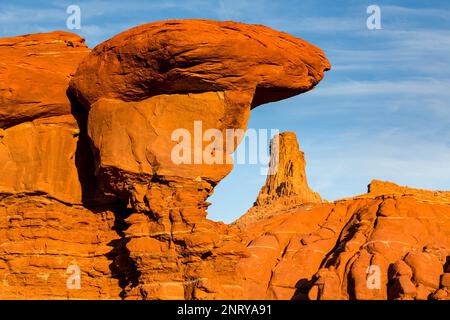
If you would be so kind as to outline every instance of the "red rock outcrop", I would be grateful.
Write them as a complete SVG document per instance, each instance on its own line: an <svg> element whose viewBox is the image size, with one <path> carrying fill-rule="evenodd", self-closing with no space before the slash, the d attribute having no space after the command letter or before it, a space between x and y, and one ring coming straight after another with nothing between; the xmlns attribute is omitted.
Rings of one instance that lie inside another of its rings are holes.
<svg viewBox="0 0 450 320"><path fill-rule="evenodd" d="M6 128L24 122L36 119L71 114L71 105L66 95L70 78L75 72L79 63L90 51L85 44L83 39L74 34L62 31L27 35L10 38L0 38L0 128Z"/></svg>
<svg viewBox="0 0 450 320"><path fill-rule="evenodd" d="M321 50L301 40L265 27L237 23L200 20L181 20L148 24L124 32L98 46L83 60L70 84L71 91L89 112L88 134L93 146L96 162L96 174L104 194L116 196L127 205L132 214L126 220L130 227L124 231L128 249L139 273L139 284L124 289L127 297L152 298L232 298L243 297L234 266L245 253L245 248L234 229L206 219L207 198L212 194L213 188L233 167L228 161L241 137L233 135L231 147L215 135L214 146L208 150L213 138L205 139L203 133L212 130L221 137L227 137L227 129L245 130L251 108L263 103L288 97L312 89L322 78L329 65ZM173 149L188 140L187 161L180 163L174 160ZM189 137L173 139L175 131L182 129ZM206 161L205 150L215 157L212 162ZM196 124L200 124L202 132L196 136ZM221 268L220 277L214 272L214 268ZM232 247L232 253L223 250Z"/></svg>
<svg viewBox="0 0 450 320"><path fill-rule="evenodd" d="M422 190L399 186L393 183L375 180L369 185L367 194L330 203L311 203L307 205L286 202L282 205L268 203L260 215L256 216L253 208L235 223L240 226L242 239L248 243L247 248L251 255L240 260L237 269L243 280L244 297L261 299L450 299L447 280L450 260L450 192ZM288 151L279 151L280 155L289 153L299 148L293 135L291 139L283 139L280 145ZM268 176L268 181L273 181L273 177Z"/></svg>
<svg viewBox="0 0 450 320"><path fill-rule="evenodd" d="M80 62L90 51L79 36L66 32L59 31L50 33L29 35L0 39L0 140L0 193L8 194L44 193L63 202L82 204L82 192L75 163L75 157L80 130L76 119L72 114L72 107L66 93L70 79Z"/></svg>
<svg viewBox="0 0 450 320"><path fill-rule="evenodd" d="M305 41L284 33L259 25L251 25L233 22L222 22L206 20L171 20L138 26L118 35L96 47L91 54L80 66L70 88L88 108L101 98L120 99L124 101L140 101L156 95L178 93L190 93L220 91L238 91L240 95L235 95L231 100L242 100L245 104L251 103L253 107L269 102L283 99L309 90L319 82L330 65L321 50Z"/></svg>
<svg viewBox="0 0 450 320"><path fill-rule="evenodd" d="M323 289L330 285L326 277L322 277L321 283L316 286L314 281L310 298L369 299L398 299L414 298L419 299L436 298L436 294L449 298L439 291L441 287L440 280L444 273L444 266L448 264L450 244L450 221L449 202L445 202L440 196L423 198L412 189L396 186L397 193L390 193L393 184L388 184L390 190L385 194L368 194L363 196L336 202L336 205L345 205L356 210L341 232L335 248L322 263L322 269L332 273L339 278L339 287L334 282L334 297L323 295Z"/></svg>
<svg viewBox="0 0 450 320"><path fill-rule="evenodd" d="M299 206L322 202L320 195L309 188L306 176L306 163L304 158L304 154L299 148L296 136L294 132L284 132L277 135L272 139L270 149L270 165L269 170L265 184L261 189L254 205L249 211L233 223L243 228L247 224L254 223L259 220L266 219L275 213L279 213L284 209L289 209L294 206Z"/></svg>
<svg viewBox="0 0 450 320"><path fill-rule="evenodd" d="M278 171L267 179L254 208L236 224L231 226L206 219L207 200L215 186L233 167L227 160L242 136L234 135L231 146L221 144L228 128L245 130L251 108L313 89L330 67L321 50L295 37L263 27L230 22L187 20L154 23L131 29L99 45L91 52L77 35L61 32L0 39L0 191L0 299L56 299L69 298L104 299L450 299L450 192L414 189L380 181L372 181L367 194L323 204L319 195L309 189L305 175L304 157L293 133L280 134ZM81 287L69 287L69 274L79 269Z"/></svg>
<svg viewBox="0 0 450 320"><path fill-rule="evenodd" d="M271 218L247 225L243 231L243 238L249 241L248 249L252 254L238 263L245 280L245 295L265 299L449 299L447 275L450 258L450 202L445 202L441 196L430 198L431 191L420 191L427 194L427 198L422 198L412 189L388 183L387 193L367 194L326 204L318 204L307 207L287 207L273 214ZM394 186L397 193L390 193ZM380 186L380 182L375 181L374 185ZM440 196L446 192L435 192ZM375 188L381 193L382 188Z"/></svg>
<svg viewBox="0 0 450 320"><path fill-rule="evenodd" d="M118 254L114 250L111 242L117 241L118 236L114 229L115 221L115 213L105 208L95 211L77 205L69 206L44 196L34 195L0 196L0 277L2 281L0 285L0 299L117 299L121 291L119 284L119 276L110 266L113 258ZM80 288L67 286L71 276L76 270L71 267L78 268L80 279Z"/></svg>
<svg viewBox="0 0 450 320"><path fill-rule="evenodd" d="M118 254L110 243L119 237L114 229L115 221L114 206L93 209L86 207L87 200L95 197L82 193L94 189L94 185L85 189L81 182L86 180L90 165L84 163L90 156L81 148L89 146L79 124L82 114L77 114L66 93L71 76L75 71L79 63L90 51L79 36L65 32L47 33L0 39L0 232L0 299L48 299L75 298L106 299L117 298L121 290L116 276L109 267L114 256ZM69 290L67 284L69 266L79 267L83 290Z"/></svg>

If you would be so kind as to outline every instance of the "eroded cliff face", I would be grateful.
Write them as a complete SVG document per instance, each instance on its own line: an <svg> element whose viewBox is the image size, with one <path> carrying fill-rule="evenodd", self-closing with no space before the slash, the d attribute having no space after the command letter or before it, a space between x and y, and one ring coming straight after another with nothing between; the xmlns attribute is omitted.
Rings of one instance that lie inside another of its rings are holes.
<svg viewBox="0 0 450 320"><path fill-rule="evenodd" d="M330 65L320 49L298 38L261 26L201 20L179 20L147 24L127 31L89 50L78 36L64 32L58 32L0 39L0 210L0 299L82 298L87 299L410 299L444 299L449 298L450 198L447 192L417 190L377 181L371 183L368 194L331 203L322 203L320 196L309 189L306 178L304 156L293 133L282 133L278 144L271 148L279 154L278 168L262 189L254 207L239 223L228 225L207 219L208 198L215 187L233 168L227 160L241 139L241 135L232 136L233 143L225 146L212 138L195 140L196 130L227 136L227 128L245 131L251 108L310 90L320 81ZM368 286L367 266L377 266L380 282ZM81 283L70 282L74 271L79 270ZM223 160L211 164L210 157Z"/></svg>
<svg viewBox="0 0 450 320"><path fill-rule="evenodd" d="M120 292L118 281L109 266L115 249L109 245L117 236L115 225L115 205L100 208L102 196L95 200L95 179L88 145L81 120L85 115L78 113L66 94L70 78L74 73L79 63L90 51L79 36L65 32L47 33L0 39L0 250L0 299L31 299L72 298L105 299L116 298ZM83 290L68 290L66 281L68 277L67 268L72 265L79 266Z"/></svg>

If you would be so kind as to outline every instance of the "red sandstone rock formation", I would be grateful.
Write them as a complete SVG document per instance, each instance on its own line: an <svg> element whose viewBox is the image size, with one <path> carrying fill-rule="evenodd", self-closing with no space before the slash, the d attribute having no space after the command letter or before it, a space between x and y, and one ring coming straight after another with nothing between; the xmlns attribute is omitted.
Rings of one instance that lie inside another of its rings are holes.
<svg viewBox="0 0 450 320"><path fill-rule="evenodd" d="M130 226L125 232L127 247L139 273L139 284L124 288L127 297L151 298L242 298L242 288L234 268L240 258L245 255L245 248L233 228L206 219L207 198L212 194L213 188L232 168L231 164L195 162L195 152L205 150L211 141L193 142L188 154L194 163L174 163L172 153L178 142L171 139L174 131L182 127L195 135L194 122L201 122L203 130L216 129L225 137L227 129L245 129L251 108L263 103L284 98L312 89L330 67L321 50L301 40L265 27L228 22L190 20L154 23L131 29L97 46L80 65L70 84L71 91L89 112L88 133L94 149L96 164L96 175L105 194L116 196L128 205L131 215L125 220ZM239 139L235 137L236 143L229 149L219 142L212 152L225 160L234 151ZM231 254L223 248L231 248Z"/></svg>
<svg viewBox="0 0 450 320"><path fill-rule="evenodd" d="M47 33L0 39L0 249L0 299L40 299L59 298L116 299L121 291L118 282L109 266L113 256L117 255L109 243L116 239L114 205L94 209L86 205L90 196L82 193L94 190L95 180L88 178L89 164L84 164L90 158L85 149L88 145L79 123L83 115L77 113L66 94L70 78L80 62L90 51L84 44L84 40L77 36L66 32ZM67 290L67 267L74 264L80 267L83 290ZM83 186L81 182L90 182L92 186Z"/></svg>
<svg viewBox="0 0 450 320"><path fill-rule="evenodd" d="M252 107L272 101L280 100L309 90L319 82L330 65L322 50L305 41L284 33L259 25L251 25L233 22L222 22L203 20L170 20L136 27L118 35L96 47L91 54L80 66L72 82L71 88L88 108L101 98L120 99L124 101L141 101L150 97L163 94L229 91L240 93L229 100L242 100L244 104L251 103Z"/></svg>
<svg viewBox="0 0 450 320"><path fill-rule="evenodd" d="M287 207L269 218L249 225L243 230L243 238L249 242L248 249L251 253L250 257L242 259L239 264L239 270L244 276L244 295L263 299L449 299L447 276L450 258L450 205L447 192L436 192L412 189L375 181L369 189L376 192L325 204L318 204L307 207Z"/></svg>
<svg viewBox="0 0 450 320"><path fill-rule="evenodd" d="M318 195L309 190L304 172L304 158L292 133L281 134L280 171L268 179L255 206L264 208L263 219L249 219L238 227L210 221L206 217L207 199L214 187L231 169L231 164L173 164L170 151L181 141L171 141L174 129L185 128L192 133L194 121L202 120L203 129L245 129L251 108L266 102L278 100L312 89L330 67L321 50L301 40L265 27L237 23L192 20L154 23L129 30L98 46L90 53L78 36L61 32L0 39L0 217L0 299L84 298L89 299L402 299L450 299L450 193L412 189L374 180L367 194L322 205ZM82 287L75 289L67 287L69 265L79 267ZM210 152L226 158L236 145L230 149L215 147ZM190 147L191 159L210 142ZM65 95L70 83L70 95Z"/></svg>
<svg viewBox="0 0 450 320"><path fill-rule="evenodd" d="M309 188L307 181L305 169L306 165L303 152L299 150L299 147L295 133L291 132L284 132L272 138L270 150L271 155L270 168L265 185L261 189L254 205L247 213L237 220L234 224L243 227L248 224L253 223L262 219L266 219L275 213L279 213L284 209L289 209L296 206L318 203L322 202L320 195Z"/></svg>
<svg viewBox="0 0 450 320"><path fill-rule="evenodd" d="M323 204L296 205L295 201L278 204L276 195L274 202L269 201L257 212L258 204L235 223L242 228L242 238L248 242L249 257L241 259L237 269L243 277L244 296L259 299L450 299L447 280L450 260L450 192L422 190L399 186L393 183L374 180L369 186L369 193L356 197ZM295 136L287 134L290 139L281 138L280 163L289 163L281 160L284 155L292 154L292 150L299 150ZM263 199L267 199L267 186L278 180L277 175L270 177L263 188ZM311 194L304 179L296 179L297 185ZM277 174L283 176L285 172L282 165ZM295 182L285 177L280 181Z"/></svg>
<svg viewBox="0 0 450 320"><path fill-rule="evenodd" d="M90 51L84 43L84 39L68 32L58 31L49 33L36 34L0 39L0 128L5 128L36 119L71 114L71 105L66 95L67 88L70 78L75 72L79 63Z"/></svg>

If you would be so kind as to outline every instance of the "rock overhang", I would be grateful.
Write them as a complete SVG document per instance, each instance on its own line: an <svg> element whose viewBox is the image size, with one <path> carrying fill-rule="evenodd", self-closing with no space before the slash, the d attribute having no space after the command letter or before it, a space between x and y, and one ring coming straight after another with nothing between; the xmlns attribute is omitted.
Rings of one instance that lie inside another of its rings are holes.
<svg viewBox="0 0 450 320"><path fill-rule="evenodd" d="M287 98L310 90L323 78L324 72L330 69L330 64L321 49L303 40L283 32L277 31L261 25L252 25L228 21L224 22L208 20L170 20L142 25L124 32L96 46L80 65L70 84L70 89L87 108L100 98L113 98L125 101L140 101L159 94L216 91L236 91L241 93L244 104L250 104L252 108L262 104Z"/></svg>
<svg viewBox="0 0 450 320"><path fill-rule="evenodd" d="M70 82L69 91L89 112L88 131L96 157L96 166L101 180L108 181L106 187L122 194L133 193L136 186L126 187L144 179L143 184L151 184L152 177L163 178L173 181L179 178L203 180L212 187L231 171L232 165L227 164L209 165L174 166L168 151L176 145L170 138L176 128L185 128L192 131L194 121L201 121L205 129L216 129L224 134L227 129L246 130L251 108L265 103L279 100L311 90L323 77L325 71L331 67L322 50L303 40L261 25L205 20L170 20L142 25L123 32L95 47L88 56L84 58ZM238 140L233 150L219 148L216 152L222 152L224 159L237 148ZM190 152L195 155L197 146L192 146ZM127 177L124 184L121 177Z"/></svg>

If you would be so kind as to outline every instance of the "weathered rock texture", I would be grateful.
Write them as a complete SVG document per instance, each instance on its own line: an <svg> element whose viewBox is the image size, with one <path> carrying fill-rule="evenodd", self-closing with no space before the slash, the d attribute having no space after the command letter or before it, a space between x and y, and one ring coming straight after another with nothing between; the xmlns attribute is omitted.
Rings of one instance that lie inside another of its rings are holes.
<svg viewBox="0 0 450 320"><path fill-rule="evenodd" d="M449 298L447 289L440 279L445 277L444 270L450 261L450 203L448 199L449 192L435 192L418 190L375 181L369 188L370 192L366 195L336 202L335 207L344 206L351 215L345 226L340 232L335 248L321 263L321 268L312 281L312 287L309 293L309 298L334 299L408 299ZM373 272L381 274L379 283L374 282ZM367 268L375 265L377 270Z"/></svg>
<svg viewBox="0 0 450 320"><path fill-rule="evenodd" d="M329 65L321 50L301 40L265 27L229 22L219 22L199 20L154 23L131 29L97 46L80 65L70 84L71 91L89 112L88 132L94 151L96 163L96 174L105 195L115 196L128 205L131 215L125 220L129 226L125 231L126 246L139 274L139 282L123 289L127 297L150 298L242 298L242 290L234 268L241 256L245 255L245 248L234 229L206 219L207 198L211 195L215 185L230 172L232 165L224 163L235 149L241 137L234 137L232 147L217 142L212 149L207 149L212 140L203 141L203 133L196 137L196 123L200 123L202 131L213 129L225 137L228 129L245 130L251 108L259 104L284 98L312 89L322 78ZM172 138L177 129L185 129L189 134L188 162L182 164L174 162L173 151L182 141ZM216 163L208 163L202 155L198 158L196 153L208 150L223 160ZM223 248L230 248L231 253Z"/></svg>
<svg viewBox="0 0 450 320"><path fill-rule="evenodd" d="M78 205L69 206L44 196L34 195L20 196L0 197L0 299L117 299L121 291L118 278L110 268L112 257L116 254L110 244L117 238L117 234L114 230L115 218L114 212L105 209L98 211L93 211ZM67 283L72 272L69 266L75 266L79 267L81 279L80 289L69 289Z"/></svg>
<svg viewBox="0 0 450 320"><path fill-rule="evenodd" d="M331 67L321 50L305 41L284 33L259 25L249 25L241 23L200 20L173 20L142 25L120 34L96 47L91 54L80 66L76 75L72 81L72 89L87 108L101 98L120 99L126 101L140 101L156 95L176 93L222 91L237 91L241 95L236 95L230 100L242 100L245 104L250 103L254 106L282 99L310 90L323 78L323 73Z"/></svg>
<svg viewBox="0 0 450 320"><path fill-rule="evenodd" d="M270 169L268 173L266 183L261 189L254 205L247 213L237 220L234 224L243 227L247 224L255 222L262 219L266 219L276 213L280 213L283 209L298 206L322 202L320 195L309 188L306 176L306 164L303 152L299 149L299 145L296 136L294 132L284 132L277 135L272 139L270 150L271 157L270 162Z"/></svg>
<svg viewBox="0 0 450 320"><path fill-rule="evenodd" d="M286 175L285 166L280 166L274 176L269 176L258 198L263 194L264 204L260 209L257 201L250 211L234 223L242 230L241 237L249 242L247 248L252 255L239 261L238 269L244 278L244 296L261 299L449 299L446 269L450 262L450 192L422 190L399 186L393 183L375 180L369 185L367 194L326 204L312 201L310 197L302 197L310 202L302 205L302 199L295 201L297 192L292 195L292 202L286 201L279 202L279 193L273 193L273 197L267 197L269 186L282 184L269 184L277 180L277 174ZM279 140L280 150L272 149L272 153L279 152L280 158L279 165L289 163L282 160L285 155L293 154L293 150L298 150L298 144L293 133L282 133ZM309 195L316 195L307 188L306 180L297 179L297 184ZM301 166L304 171L304 161L300 160ZM285 177L281 181L293 181ZM271 165L278 164L271 160Z"/></svg>
<svg viewBox="0 0 450 320"><path fill-rule="evenodd" d="M57 31L57 32L28 35L11 38L0 38L0 128L6 128L24 122L36 119L71 114L71 105L66 95L68 84L71 76L76 70L79 63L90 51L79 36L67 32Z"/></svg>
<svg viewBox="0 0 450 320"><path fill-rule="evenodd" d="M119 279L109 267L114 256L119 254L110 243L118 237L115 228L115 205L95 209L86 204L95 198L95 191L86 196L83 192L95 190L95 182L93 174L89 180L90 154L86 138L79 123L84 116L74 110L75 106L68 98L66 94L70 78L80 62L90 51L84 44L84 40L73 34L64 31L0 39L0 221L0 299L33 299L64 298L116 299L121 291L118 285ZM68 278L67 269L71 265L80 266L83 290L69 290L66 284ZM82 182L90 182L91 186L85 186Z"/></svg>
<svg viewBox="0 0 450 320"><path fill-rule="evenodd" d="M212 129L224 136L227 129L245 130L251 108L310 90L319 82L330 66L322 51L307 42L262 26L200 20L183 20L148 24L127 31L99 45L91 52L76 35L63 32L0 39L0 219L0 299L51 299L74 298L99 299L449 299L450 193L418 190L378 181L371 183L368 194L331 203L321 203L320 196L309 189L305 177L305 162L295 137L290 133L281 134L279 172L267 179L255 206L264 208L264 214L235 225L227 225L206 219L207 200L215 185L232 169L232 164L218 161L228 159L242 136L233 136L233 145L225 146L210 137L202 140L202 132ZM79 268L81 284L78 289L68 284L71 267ZM183 159L184 163L175 162L173 150ZM216 159L216 163L204 162L208 155ZM187 146L183 153L178 149L181 145Z"/></svg>
<svg viewBox="0 0 450 320"><path fill-rule="evenodd" d="M356 197L325 204L317 204L304 207L293 206L282 209L274 208L276 212L270 218L246 225L242 233L247 236L251 256L240 261L239 267L245 278L244 295L263 299L450 299L447 283L450 257L450 204L447 192L436 192L413 189L375 180L369 188L372 192Z"/></svg>

